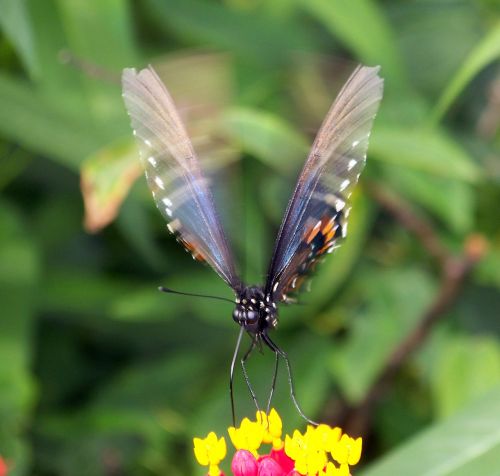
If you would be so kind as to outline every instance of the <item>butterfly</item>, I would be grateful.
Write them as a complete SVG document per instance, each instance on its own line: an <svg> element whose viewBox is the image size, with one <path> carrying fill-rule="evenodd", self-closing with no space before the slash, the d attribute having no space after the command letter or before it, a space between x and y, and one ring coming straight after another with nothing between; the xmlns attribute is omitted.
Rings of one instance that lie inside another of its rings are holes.
<svg viewBox="0 0 500 476"><path fill-rule="evenodd" d="M380 67L368 67L359 65L352 73L330 108L316 136L282 220L268 269L266 282L262 285L246 285L239 277L229 245L218 215L208 181L203 172L180 116L167 89L151 66L138 72L131 68L125 69L122 76L123 96L139 148L147 182L159 210L166 220L168 229L195 259L208 264L230 287L235 295L235 306L232 316L240 329L230 371L230 386L233 422L235 418L233 394L233 373L243 333L247 332L252 338L251 347L241 360L244 376L257 408L257 400L246 373L245 362L255 346L264 344L274 352L276 360L271 392L268 402L269 408L276 381L279 357L283 358L287 368L292 400L301 416L313 423L302 411L296 399L288 355L274 343L269 334L278 324L278 305L291 302L321 259L336 248L346 235L350 209L349 198L365 165L368 142L373 122L383 95L383 79L378 75Z"/></svg>

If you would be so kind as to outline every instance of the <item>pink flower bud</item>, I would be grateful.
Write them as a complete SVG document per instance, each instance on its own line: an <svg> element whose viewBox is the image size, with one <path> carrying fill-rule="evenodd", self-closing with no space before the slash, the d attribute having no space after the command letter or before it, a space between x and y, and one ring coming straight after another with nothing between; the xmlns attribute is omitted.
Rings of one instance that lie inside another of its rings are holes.
<svg viewBox="0 0 500 476"><path fill-rule="evenodd" d="M286 476L303 476L302 474L295 470L293 470L289 472Z"/></svg>
<svg viewBox="0 0 500 476"><path fill-rule="evenodd" d="M257 476L258 467L257 462L254 456L249 451L245 450L238 450L235 454L232 460L231 467L234 476Z"/></svg>
<svg viewBox="0 0 500 476"><path fill-rule="evenodd" d="M286 474L284 470L281 467L275 460L270 457L265 457L260 460L258 466L258 476L285 476Z"/></svg>

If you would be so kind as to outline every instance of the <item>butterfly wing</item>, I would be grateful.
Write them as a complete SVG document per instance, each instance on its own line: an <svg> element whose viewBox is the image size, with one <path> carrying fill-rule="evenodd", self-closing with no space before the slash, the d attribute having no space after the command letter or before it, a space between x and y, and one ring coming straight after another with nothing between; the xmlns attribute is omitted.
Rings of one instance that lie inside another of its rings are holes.
<svg viewBox="0 0 500 476"><path fill-rule="evenodd" d="M267 278L266 292L272 294L274 301L286 301L289 293L297 291L323 255L333 250L339 238L345 237L349 210L347 202L365 164L369 137L374 119L383 94L383 81L378 75L379 67L370 67L358 66L347 81L331 107L316 137L289 204L279 231Z"/></svg>
<svg viewBox="0 0 500 476"><path fill-rule="evenodd" d="M139 147L147 181L157 206L168 223L168 228L191 254L195 259L206 262L235 290L240 284L228 244L217 214L207 180L203 175L192 145L171 97L166 88L153 69L149 67L138 72L134 69L125 69L122 76L123 94L125 103Z"/></svg>

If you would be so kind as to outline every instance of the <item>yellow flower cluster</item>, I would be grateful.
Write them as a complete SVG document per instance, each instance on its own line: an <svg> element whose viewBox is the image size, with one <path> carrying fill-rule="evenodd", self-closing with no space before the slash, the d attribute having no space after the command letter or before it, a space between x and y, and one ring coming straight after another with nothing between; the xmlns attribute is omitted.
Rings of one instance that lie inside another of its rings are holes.
<svg viewBox="0 0 500 476"><path fill-rule="evenodd" d="M257 412L256 417L256 421L252 421L245 417L242 421L239 428L231 427L228 428L228 433L233 444L236 450L244 449L250 452L256 457L258 457L258 450L263 443L272 444L274 449L279 449L283 447L283 443L281 439L282 429L282 420L274 408L272 408L268 416L262 411Z"/></svg>
<svg viewBox="0 0 500 476"><path fill-rule="evenodd" d="M309 476L346 476L350 474L349 466L354 466L359 462L361 454L362 444L361 438L354 439L345 434L341 436L341 429L337 427L333 428L324 424L314 427L309 424L306 431L303 435L296 429L292 437L285 435L285 454L295 461L295 469L301 474ZM329 455L338 465L328 459Z"/></svg>
<svg viewBox="0 0 500 476"><path fill-rule="evenodd" d="M361 438L354 439L342 433L341 429L323 424L316 427L309 425L304 433L295 430L292 436L287 435L282 440L282 421L276 410L272 409L268 415L261 411L257 412L255 422L245 417L238 428L229 427L228 432L230 438L237 451L234 458L237 458L238 451L243 450L252 454L247 456L255 461L255 468L263 458L270 457L275 459L288 473L289 469L293 469L294 473L306 476L350 476L350 467L359 463L362 447L362 442ZM223 437L219 438L212 432L204 439L194 438L194 450L197 461L202 465L209 467L209 476L218 476L222 474L219 468L220 463L226 455L226 443ZM258 455L262 444L271 444L271 451L270 455Z"/></svg>

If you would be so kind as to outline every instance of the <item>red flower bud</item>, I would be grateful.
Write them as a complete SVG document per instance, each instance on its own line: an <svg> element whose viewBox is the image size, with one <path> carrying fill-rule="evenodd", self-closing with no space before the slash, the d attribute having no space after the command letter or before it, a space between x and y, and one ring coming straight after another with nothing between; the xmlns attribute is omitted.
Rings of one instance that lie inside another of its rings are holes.
<svg viewBox="0 0 500 476"><path fill-rule="evenodd" d="M245 450L238 450L235 454L232 460L231 467L234 476L257 476L258 467L257 462L254 456L249 451Z"/></svg>
<svg viewBox="0 0 500 476"><path fill-rule="evenodd" d="M276 461L285 472L287 474L294 469L294 461L284 452L284 447L279 450L272 449L269 456Z"/></svg>
<svg viewBox="0 0 500 476"><path fill-rule="evenodd" d="M258 476L285 476L286 474L282 468L275 460L270 457L265 457L259 460L258 471Z"/></svg>
<svg viewBox="0 0 500 476"><path fill-rule="evenodd" d="M2 457L0 457L0 476L6 476L8 473L8 469L7 465Z"/></svg>

